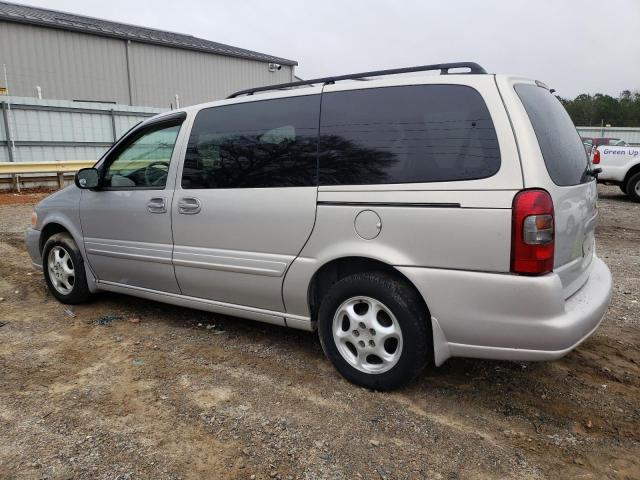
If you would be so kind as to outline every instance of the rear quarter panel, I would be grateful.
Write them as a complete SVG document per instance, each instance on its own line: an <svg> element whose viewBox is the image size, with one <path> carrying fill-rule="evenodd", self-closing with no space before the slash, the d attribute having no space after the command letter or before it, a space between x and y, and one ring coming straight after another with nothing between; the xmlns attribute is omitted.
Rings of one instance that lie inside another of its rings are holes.
<svg viewBox="0 0 640 480"><path fill-rule="evenodd" d="M593 248L593 233L595 229L597 214L596 210L597 190L595 181L571 186L559 186L554 183L549 174L532 124L527 113L514 88L515 84L536 84L533 80L516 77L497 75L496 80L511 118L520 153L524 184L524 188L540 188L549 192L553 200L555 215L555 239L554 272L561 277L565 298L573 294L588 279L588 271L592 255L583 255L585 248ZM585 238L591 242L591 247L585 245ZM588 161L585 154L585 167Z"/></svg>
<svg viewBox="0 0 640 480"><path fill-rule="evenodd" d="M307 297L309 285L315 272L326 263L339 258L356 256L375 259L390 265L493 272L509 271L510 253L511 206L513 197L523 184L518 152L510 122L492 75L452 76L445 81L440 77L405 78L392 81L367 81L367 88L403 85L428 84L459 84L473 87L483 96L493 120L500 148L501 164L499 171L491 177L479 180L404 184L319 186L316 224L306 245L287 273L283 287L283 296L287 312L305 316L309 315ZM377 238L367 240L359 236L354 225L356 216L364 210L373 210L380 218L381 228ZM325 92L358 88L358 83L326 86Z"/></svg>

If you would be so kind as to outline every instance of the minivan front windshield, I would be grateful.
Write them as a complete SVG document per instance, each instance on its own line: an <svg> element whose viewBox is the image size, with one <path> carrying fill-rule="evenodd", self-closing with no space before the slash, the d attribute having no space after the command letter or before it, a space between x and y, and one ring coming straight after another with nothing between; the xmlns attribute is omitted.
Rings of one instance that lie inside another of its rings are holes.
<svg viewBox="0 0 640 480"><path fill-rule="evenodd" d="M592 178L589 174L589 164L582 141L570 117L558 99L546 89L533 84L516 84L514 88L520 99L528 115L536 135L548 173L555 184L561 186L570 186L588 182Z"/></svg>

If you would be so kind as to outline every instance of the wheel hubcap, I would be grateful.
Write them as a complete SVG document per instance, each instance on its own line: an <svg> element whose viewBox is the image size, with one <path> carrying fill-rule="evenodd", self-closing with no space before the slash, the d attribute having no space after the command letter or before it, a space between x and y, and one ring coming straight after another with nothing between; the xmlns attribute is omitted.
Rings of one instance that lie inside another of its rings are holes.
<svg viewBox="0 0 640 480"><path fill-rule="evenodd" d="M399 323L391 311L381 302L369 297L353 297L342 303L335 313L332 326L333 338L339 352L344 359L352 366L360 371L371 374L383 373L394 367L400 358L402 352L403 340Z"/></svg>
<svg viewBox="0 0 640 480"><path fill-rule="evenodd" d="M49 251L47 262L49 278L55 290L64 295L69 294L73 289L75 278L75 274L73 262L68 252L62 246L55 246Z"/></svg>
<svg viewBox="0 0 640 480"><path fill-rule="evenodd" d="M637 182L636 183L634 189L636 193L636 194L640 196L640 181L639 181Z"/></svg>

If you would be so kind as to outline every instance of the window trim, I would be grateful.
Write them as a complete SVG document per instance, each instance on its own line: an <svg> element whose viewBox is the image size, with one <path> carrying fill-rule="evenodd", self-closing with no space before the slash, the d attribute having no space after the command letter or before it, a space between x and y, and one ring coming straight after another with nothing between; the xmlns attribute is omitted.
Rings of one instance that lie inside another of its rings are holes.
<svg viewBox="0 0 640 480"><path fill-rule="evenodd" d="M117 141L113 145L103 156L95 167L99 173L99 185L103 182L107 169L116 159L119 154L126 149L133 143L146 134L153 131L172 126L180 126L173 149L172 158L175 151L176 145L185 120L187 116L186 112L181 111L156 118L135 125L128 131ZM97 191L121 191L144 190L151 190L162 191L168 189L166 184L161 187L150 186L138 187L124 187L101 186L90 190ZM169 172L172 160L172 159L169 160Z"/></svg>

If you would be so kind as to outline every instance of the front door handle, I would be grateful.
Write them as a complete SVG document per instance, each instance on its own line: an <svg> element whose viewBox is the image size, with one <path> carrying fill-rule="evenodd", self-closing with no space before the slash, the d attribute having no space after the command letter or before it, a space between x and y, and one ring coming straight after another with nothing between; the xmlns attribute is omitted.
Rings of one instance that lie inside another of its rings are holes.
<svg viewBox="0 0 640 480"><path fill-rule="evenodd" d="M150 199L147 205L147 210L151 213L166 213L167 209L165 199L161 197L158 197Z"/></svg>
<svg viewBox="0 0 640 480"><path fill-rule="evenodd" d="M199 213L201 210L201 206L200 202L197 198L191 197L182 197L178 202L178 213L186 215L193 215Z"/></svg>

